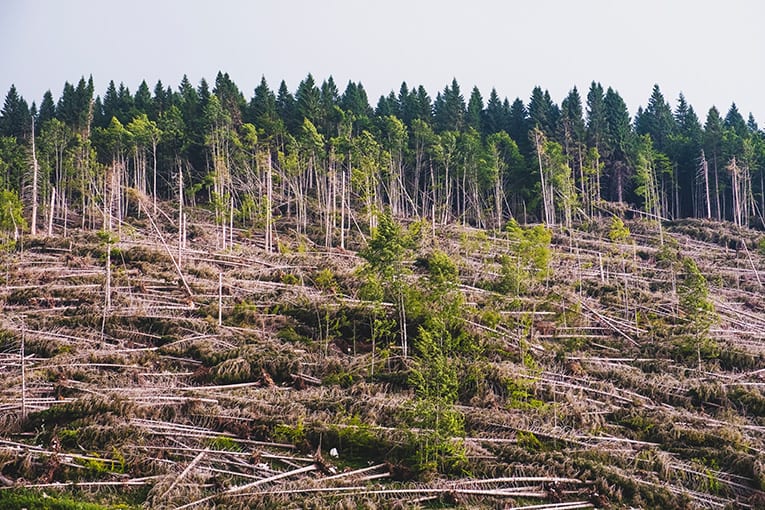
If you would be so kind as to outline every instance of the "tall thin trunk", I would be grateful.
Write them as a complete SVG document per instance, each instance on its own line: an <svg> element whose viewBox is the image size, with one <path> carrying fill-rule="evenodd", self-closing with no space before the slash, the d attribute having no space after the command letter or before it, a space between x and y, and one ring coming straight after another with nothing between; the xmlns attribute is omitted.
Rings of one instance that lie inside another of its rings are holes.
<svg viewBox="0 0 765 510"><path fill-rule="evenodd" d="M715 190L716 208L717 220L721 221L723 218L720 200L720 196L719 181L717 161L717 157L716 153L713 153L714 181L715 179Z"/></svg>
<svg viewBox="0 0 765 510"><path fill-rule="evenodd" d="M265 244L265 249L267 252L271 252L273 243L272 216L272 202L273 198L272 169L271 155L269 150L267 159L266 178L267 193L266 200L266 221Z"/></svg>
<svg viewBox="0 0 765 510"><path fill-rule="evenodd" d="M183 230L184 220L183 204L184 200L183 193L183 177L182 164L178 160L178 198L179 202L178 215L178 231L179 235L178 242L178 264L179 268L182 267L182 255L184 240L184 234Z"/></svg>
<svg viewBox="0 0 765 510"><path fill-rule="evenodd" d="M157 208L157 142L153 141L152 145L153 157L153 212L156 216Z"/></svg>
<svg viewBox="0 0 765 510"><path fill-rule="evenodd" d="M542 146L541 135L538 130L535 130L535 142L541 186L544 212L544 223L549 226L553 220L550 204L551 200L548 200L548 193L542 160Z"/></svg>
<svg viewBox="0 0 765 510"><path fill-rule="evenodd" d="M22 421L26 420L26 374L26 366L25 343L25 333L26 327L22 324L21 344L20 349L20 362L21 366L22 386L22 391L21 414Z"/></svg>
<svg viewBox="0 0 765 510"><path fill-rule="evenodd" d="M346 212L345 208L346 204L345 198L346 190L346 174L345 170L342 171L341 186L341 200L340 207L341 211L340 226L340 248L345 250L345 230Z"/></svg>
<svg viewBox="0 0 765 510"><path fill-rule="evenodd" d="M222 281L223 277L223 273L219 271L219 278L218 301L218 326L222 326L222 288L223 284Z"/></svg>
<svg viewBox="0 0 765 510"><path fill-rule="evenodd" d="M50 238L53 234L53 223L55 207L56 192L56 188L54 186L51 191L51 198L49 215L48 222L48 235Z"/></svg>
<svg viewBox="0 0 765 510"><path fill-rule="evenodd" d="M710 197L709 174L708 163L705 157L704 151L702 149L701 155L702 169L704 180L705 187L706 209L706 214L708 219L711 219L711 202Z"/></svg>
<svg viewBox="0 0 765 510"><path fill-rule="evenodd" d="M32 194L32 206L31 229L31 235L35 237L36 233L38 208L38 163L36 155L35 134L35 128L34 117L32 117L32 128L31 132L32 150L33 173Z"/></svg>

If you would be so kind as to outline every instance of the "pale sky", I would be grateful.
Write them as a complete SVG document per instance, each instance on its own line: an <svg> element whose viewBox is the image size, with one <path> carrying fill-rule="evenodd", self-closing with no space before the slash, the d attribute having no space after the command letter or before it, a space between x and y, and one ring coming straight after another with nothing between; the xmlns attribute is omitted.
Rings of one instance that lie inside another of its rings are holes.
<svg viewBox="0 0 765 510"><path fill-rule="evenodd" d="M765 124L765 5L762 0L394 0L376 1L354 0L122 0L0 0L0 94L4 97L13 82L27 101L38 103L49 88L57 101L65 81L76 83L81 76L93 75L97 94L103 96L109 81L124 82L133 93L144 78L152 91L158 78L175 89L185 73L195 86L203 76L212 84L219 69L228 73L249 100L262 75L275 91L283 78L292 92L309 71L319 83L332 74L342 93L348 80L363 82L374 108L380 95L398 89L403 80L411 87L422 84L433 98L456 77L466 99L475 84L486 100L493 86L502 98L528 100L535 84L548 90L558 105L575 84L584 98L592 80L620 91L632 115L646 102L656 82L673 108L681 90L702 121L714 103L724 116L733 100L745 118L751 111L762 128Z"/></svg>

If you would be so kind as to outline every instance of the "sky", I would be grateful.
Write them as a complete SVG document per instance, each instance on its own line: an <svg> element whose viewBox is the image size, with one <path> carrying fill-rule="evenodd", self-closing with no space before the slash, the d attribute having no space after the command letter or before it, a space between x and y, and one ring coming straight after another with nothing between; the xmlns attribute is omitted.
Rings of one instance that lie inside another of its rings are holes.
<svg viewBox="0 0 765 510"><path fill-rule="evenodd" d="M412 87L423 85L432 98L456 77L466 100L476 85L486 101L492 88L503 98L528 100L535 85L547 89L558 104L575 85L584 98L592 80L614 88L622 95L632 115L647 102L655 83L673 108L681 91L703 122L712 104L724 115L733 101L745 118L751 111L762 128L765 124L765 5L761 0L357 0L127 0L0 0L0 93L4 98L12 83L27 101L39 103L46 89L58 100L65 83L93 75L97 95L103 95L110 80L124 83L133 93L144 79L152 90L158 79L176 89L185 73L194 85L204 78L212 84L218 71L227 72L249 100L263 75L275 91L283 79L292 92L310 72L319 83L332 75L342 92L349 79L364 84L373 107L380 95L399 90L402 80Z"/></svg>

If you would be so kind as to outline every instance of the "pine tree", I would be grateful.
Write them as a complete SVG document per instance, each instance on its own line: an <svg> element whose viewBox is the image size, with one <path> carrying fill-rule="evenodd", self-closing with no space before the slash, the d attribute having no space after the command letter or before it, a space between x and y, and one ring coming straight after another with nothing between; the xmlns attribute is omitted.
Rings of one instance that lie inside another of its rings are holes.
<svg viewBox="0 0 765 510"><path fill-rule="evenodd" d="M743 138L748 138L749 132L745 121L734 101L731 105L726 115L724 122L724 128L733 130L738 137Z"/></svg>
<svg viewBox="0 0 765 510"><path fill-rule="evenodd" d="M675 122L675 129L664 152L670 157L677 167L677 182L686 184L677 191L671 189L663 191L671 197L677 194L680 198L680 204L675 204L675 212L681 216L702 216L701 211L698 206L703 204L705 209L707 202L706 194L709 182L709 175L708 170L701 175L697 175L702 144L702 128L692 106L688 105L682 93L679 97L674 116Z"/></svg>
<svg viewBox="0 0 765 510"><path fill-rule="evenodd" d="M40 105L37 121L38 129L41 129L44 124L54 118L56 114L55 109L55 105L51 91L47 90L43 96L43 99Z"/></svg>
<svg viewBox="0 0 765 510"><path fill-rule="evenodd" d="M431 99L424 87L420 85L417 90L417 112L416 117L432 125L433 121L433 108Z"/></svg>
<svg viewBox="0 0 765 510"><path fill-rule="evenodd" d="M482 124L483 111L484 107L482 97L478 88L474 86L467 106L466 117L466 126L475 129L478 133L483 133Z"/></svg>
<svg viewBox="0 0 765 510"><path fill-rule="evenodd" d="M453 79L451 85L444 88L443 92L437 96L433 106L435 126L438 132L450 130L457 131L461 130L464 124L465 110L466 109L465 102L456 79Z"/></svg>
<svg viewBox="0 0 765 510"><path fill-rule="evenodd" d="M505 129L506 121L504 117L504 112L501 101L495 88L492 88L484 113L482 125L484 129L483 132L486 135L496 133Z"/></svg>
<svg viewBox="0 0 765 510"><path fill-rule="evenodd" d="M297 112L301 119L306 118L316 125L320 119L321 109L321 94L319 89L316 85L313 76L309 73L305 79L300 82L296 91L295 96Z"/></svg>
<svg viewBox="0 0 765 510"><path fill-rule="evenodd" d="M15 85L11 85L4 102L2 110L0 110L0 136L14 137L20 141L31 129L29 108L27 103L18 93Z"/></svg>
<svg viewBox="0 0 765 510"><path fill-rule="evenodd" d="M300 116L294 96L290 93L284 80L282 80L279 87L276 99L276 110L279 116L283 121L289 133L296 135L302 125L302 119Z"/></svg>
<svg viewBox="0 0 765 510"><path fill-rule="evenodd" d="M158 120L161 115L171 106L172 98L172 93L170 89L165 90L164 86L160 80L158 80L154 88L152 100L152 110L155 116L152 120Z"/></svg>
<svg viewBox="0 0 765 510"><path fill-rule="evenodd" d="M283 122L278 113L276 96L270 89L264 76L262 76L261 81L254 91L254 95L250 102L245 116L245 120L250 123L263 130L267 137L276 134L283 127Z"/></svg>
<svg viewBox="0 0 765 510"><path fill-rule="evenodd" d="M709 160L709 163L713 177L713 213L718 220L725 219L726 215L723 207L723 203L724 198L721 179L721 175L724 164L722 159L723 125L722 119L716 107L712 106L708 112L704 126L703 145L706 156Z"/></svg>
<svg viewBox="0 0 765 510"><path fill-rule="evenodd" d="M587 113L587 134L588 146L595 148L601 155L604 151L604 146L606 135L606 124L605 101L604 93L602 85L593 81L588 92L586 109Z"/></svg>
<svg viewBox="0 0 765 510"><path fill-rule="evenodd" d="M506 117L507 121L507 125L505 129L510 136L518 145L522 153L527 156L531 155L533 148L529 134L530 131L526 108L520 99L516 98L513 103L509 106L508 113Z"/></svg>
<svg viewBox="0 0 765 510"><path fill-rule="evenodd" d="M531 128L538 128L548 137L554 136L558 118L560 113L558 108L552 101L548 91L542 91L541 87L537 86L533 89L528 108L528 115Z"/></svg>
<svg viewBox="0 0 765 510"><path fill-rule="evenodd" d="M630 122L629 114L625 103L619 94L613 88L609 87L604 98L604 109L606 125L606 142L604 150L608 162L607 171L610 171L611 183L611 199L620 202L624 202L630 175L630 167L628 159L630 148L632 132Z"/></svg>
<svg viewBox="0 0 765 510"><path fill-rule="evenodd" d="M654 147L658 151L666 153L669 147L670 141L676 130L675 120L670 105L666 102L658 84L654 86L646 108L635 120L635 130L638 135L648 134L652 138Z"/></svg>
<svg viewBox="0 0 765 510"><path fill-rule="evenodd" d="M232 81L227 73L223 73L219 71L216 77L215 84L213 92L218 98L222 107L231 119L232 124L234 128L239 128L242 124L243 111L246 106L246 101L236 84Z"/></svg>
<svg viewBox="0 0 765 510"><path fill-rule="evenodd" d="M140 84L133 99L134 109L131 115L131 119L141 114L146 114L149 119L156 120L156 114L150 90L145 80L143 80Z"/></svg>

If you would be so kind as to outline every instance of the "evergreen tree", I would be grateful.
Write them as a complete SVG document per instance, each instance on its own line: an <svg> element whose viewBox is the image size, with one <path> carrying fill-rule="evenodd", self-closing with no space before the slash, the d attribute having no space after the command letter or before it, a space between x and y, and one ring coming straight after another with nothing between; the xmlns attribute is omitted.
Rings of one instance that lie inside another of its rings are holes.
<svg viewBox="0 0 765 510"><path fill-rule="evenodd" d="M416 93L410 92L406 82L402 82L397 100L397 110L399 118L408 126L411 127L413 119L417 117L417 100Z"/></svg>
<svg viewBox="0 0 765 510"><path fill-rule="evenodd" d="M37 123L41 126L55 117L55 105L51 91L47 90L43 96L38 115Z"/></svg>
<svg viewBox="0 0 765 510"><path fill-rule="evenodd" d="M752 113L750 111L747 121L747 128L750 130L751 134L756 134L759 132L759 128L757 123Z"/></svg>
<svg viewBox="0 0 765 510"><path fill-rule="evenodd" d="M119 100L116 86L113 80L110 80L105 93L101 101L101 107L98 115L95 120L96 127L107 127L112 119L110 118L117 116L119 108ZM66 95L66 87L65 85L64 95ZM66 122L66 119L61 119Z"/></svg>
<svg viewBox="0 0 765 510"><path fill-rule="evenodd" d="M530 127L540 129L546 136L550 137L554 135L559 113L559 109L552 101L548 91L542 91L541 87L537 86L533 89L528 108L528 114Z"/></svg>
<svg viewBox="0 0 765 510"><path fill-rule="evenodd" d="M134 103L133 98L128 87L121 82L117 94L117 102L115 115L123 124L127 124L132 117L134 110Z"/></svg>
<svg viewBox="0 0 765 510"><path fill-rule="evenodd" d="M738 137L743 138L748 138L749 132L745 121L734 101L731 105L726 115L724 122L724 128L733 130Z"/></svg>
<svg viewBox="0 0 765 510"><path fill-rule="evenodd" d="M610 173L611 179L610 183L611 199L620 202L625 201L627 188L629 181L630 166L628 161L631 139L631 128L629 114L625 103L617 91L610 87L606 91L604 102L606 129L606 145L604 152L607 156L608 164L607 169Z"/></svg>
<svg viewBox="0 0 765 510"><path fill-rule="evenodd" d="M670 139L673 135L676 129L675 120L670 105L666 102L657 83L654 86L646 108L635 120L635 130L638 135L648 134L653 141L654 148L661 152L666 152L669 147Z"/></svg>
<svg viewBox="0 0 765 510"><path fill-rule="evenodd" d="M148 85L144 79L140 84L136 92L133 100L134 106L133 113L130 115L132 119L141 114L146 114L148 118L153 120L156 119L156 113L154 109L154 103Z"/></svg>
<svg viewBox="0 0 765 510"><path fill-rule="evenodd" d="M276 96L270 89L264 76L262 76L261 81L254 91L254 95L249 104L245 118L247 122L251 123L265 132L267 136L274 134L282 124L278 114Z"/></svg>
<svg viewBox="0 0 765 510"><path fill-rule="evenodd" d="M313 76L309 73L307 77L299 84L295 94L295 98L297 106L297 113L301 119L306 118L316 125L320 117L321 103L321 94L319 89L316 85Z"/></svg>
<svg viewBox="0 0 765 510"><path fill-rule="evenodd" d="M482 125L484 134L489 135L504 130L506 122L504 116L504 112L501 101L495 88L492 88L484 113Z"/></svg>
<svg viewBox="0 0 765 510"><path fill-rule="evenodd" d="M222 107L230 117L233 125L236 129L242 125L242 112L246 105L246 101L243 95L237 86L230 78L228 73L222 73L220 70L217 74L214 87L213 92L217 97Z"/></svg>
<svg viewBox="0 0 765 510"><path fill-rule="evenodd" d="M369 117L373 114L366 93L361 85L353 82L349 81L340 99L340 106L345 111L350 111L356 118Z"/></svg>
<svg viewBox="0 0 765 510"><path fill-rule="evenodd" d="M688 105L682 93L678 99L678 103L674 114L675 124L675 129L669 140L665 152L677 166L677 181L685 184L679 187L680 204L675 204L674 213L685 217L694 214L693 205L701 203L697 198L700 184L709 184L697 179L697 172L701 155L703 133L698 119L692 106ZM663 192L670 197L670 202L675 201L671 198L676 194L673 189L668 189ZM660 175L666 181L673 176ZM671 179L676 186L675 179Z"/></svg>
<svg viewBox="0 0 765 510"><path fill-rule="evenodd" d="M375 117L380 118L395 115L397 108L395 104L391 104L391 101L389 97L383 96L381 95L376 106L375 111Z"/></svg>
<svg viewBox="0 0 765 510"><path fill-rule="evenodd" d="M158 80L154 88L152 100L152 110L155 116L152 120L158 120L162 113L166 111L171 106L172 100L172 92L169 87L166 91L160 79Z"/></svg>
<svg viewBox="0 0 765 510"><path fill-rule="evenodd" d="M475 129L479 133L483 133L482 124L483 111L484 107L482 97L478 88L474 86L467 106L466 116L465 118L467 127Z"/></svg>
<svg viewBox="0 0 765 510"><path fill-rule="evenodd" d="M581 97L575 86L561 103L561 115L560 128L562 132L560 138L565 151L569 156L570 159L576 159L572 157L576 150L584 146L586 129L583 114L583 109Z"/></svg>
<svg viewBox="0 0 765 510"><path fill-rule="evenodd" d="M713 177L712 182L714 199L712 201L713 215L719 220L725 219L723 186L726 186L722 179L723 170L725 163L723 160L723 121L716 107L712 106L708 112L704 127L703 146L706 157L709 161L709 167Z"/></svg>
<svg viewBox="0 0 765 510"><path fill-rule="evenodd" d="M605 101L604 93L602 85L593 81L588 92L586 109L587 113L587 135L588 145L596 149L598 152L603 153L606 134L606 124Z"/></svg>
<svg viewBox="0 0 765 510"><path fill-rule="evenodd" d="M522 153L528 157L532 152L533 149L529 135L530 131L526 108L520 98L516 98L514 102L508 108L506 131L517 144Z"/></svg>
<svg viewBox="0 0 765 510"><path fill-rule="evenodd" d="M320 121L322 126L322 130L328 137L337 136L339 126L343 113L339 106L340 94L332 76L323 82L320 88Z"/></svg>
<svg viewBox="0 0 765 510"><path fill-rule="evenodd" d="M437 96L433 106L434 112L434 118L436 130L440 132L450 130L459 131L463 127L466 107L465 102L456 79L453 79L451 85L444 88L444 91Z"/></svg>
<svg viewBox="0 0 765 510"><path fill-rule="evenodd" d="M416 117L430 124L433 122L433 108L431 99L424 87L420 85L417 90L417 112Z"/></svg>
<svg viewBox="0 0 765 510"><path fill-rule="evenodd" d="M31 119L28 104L18 93L15 85L12 84L5 98L2 110L0 110L0 136L15 137L19 141L31 131Z"/></svg>
<svg viewBox="0 0 765 510"><path fill-rule="evenodd" d="M302 123L295 98L289 91L284 80L282 80L276 98L276 110L279 116L283 121L288 131L293 135L297 134Z"/></svg>

